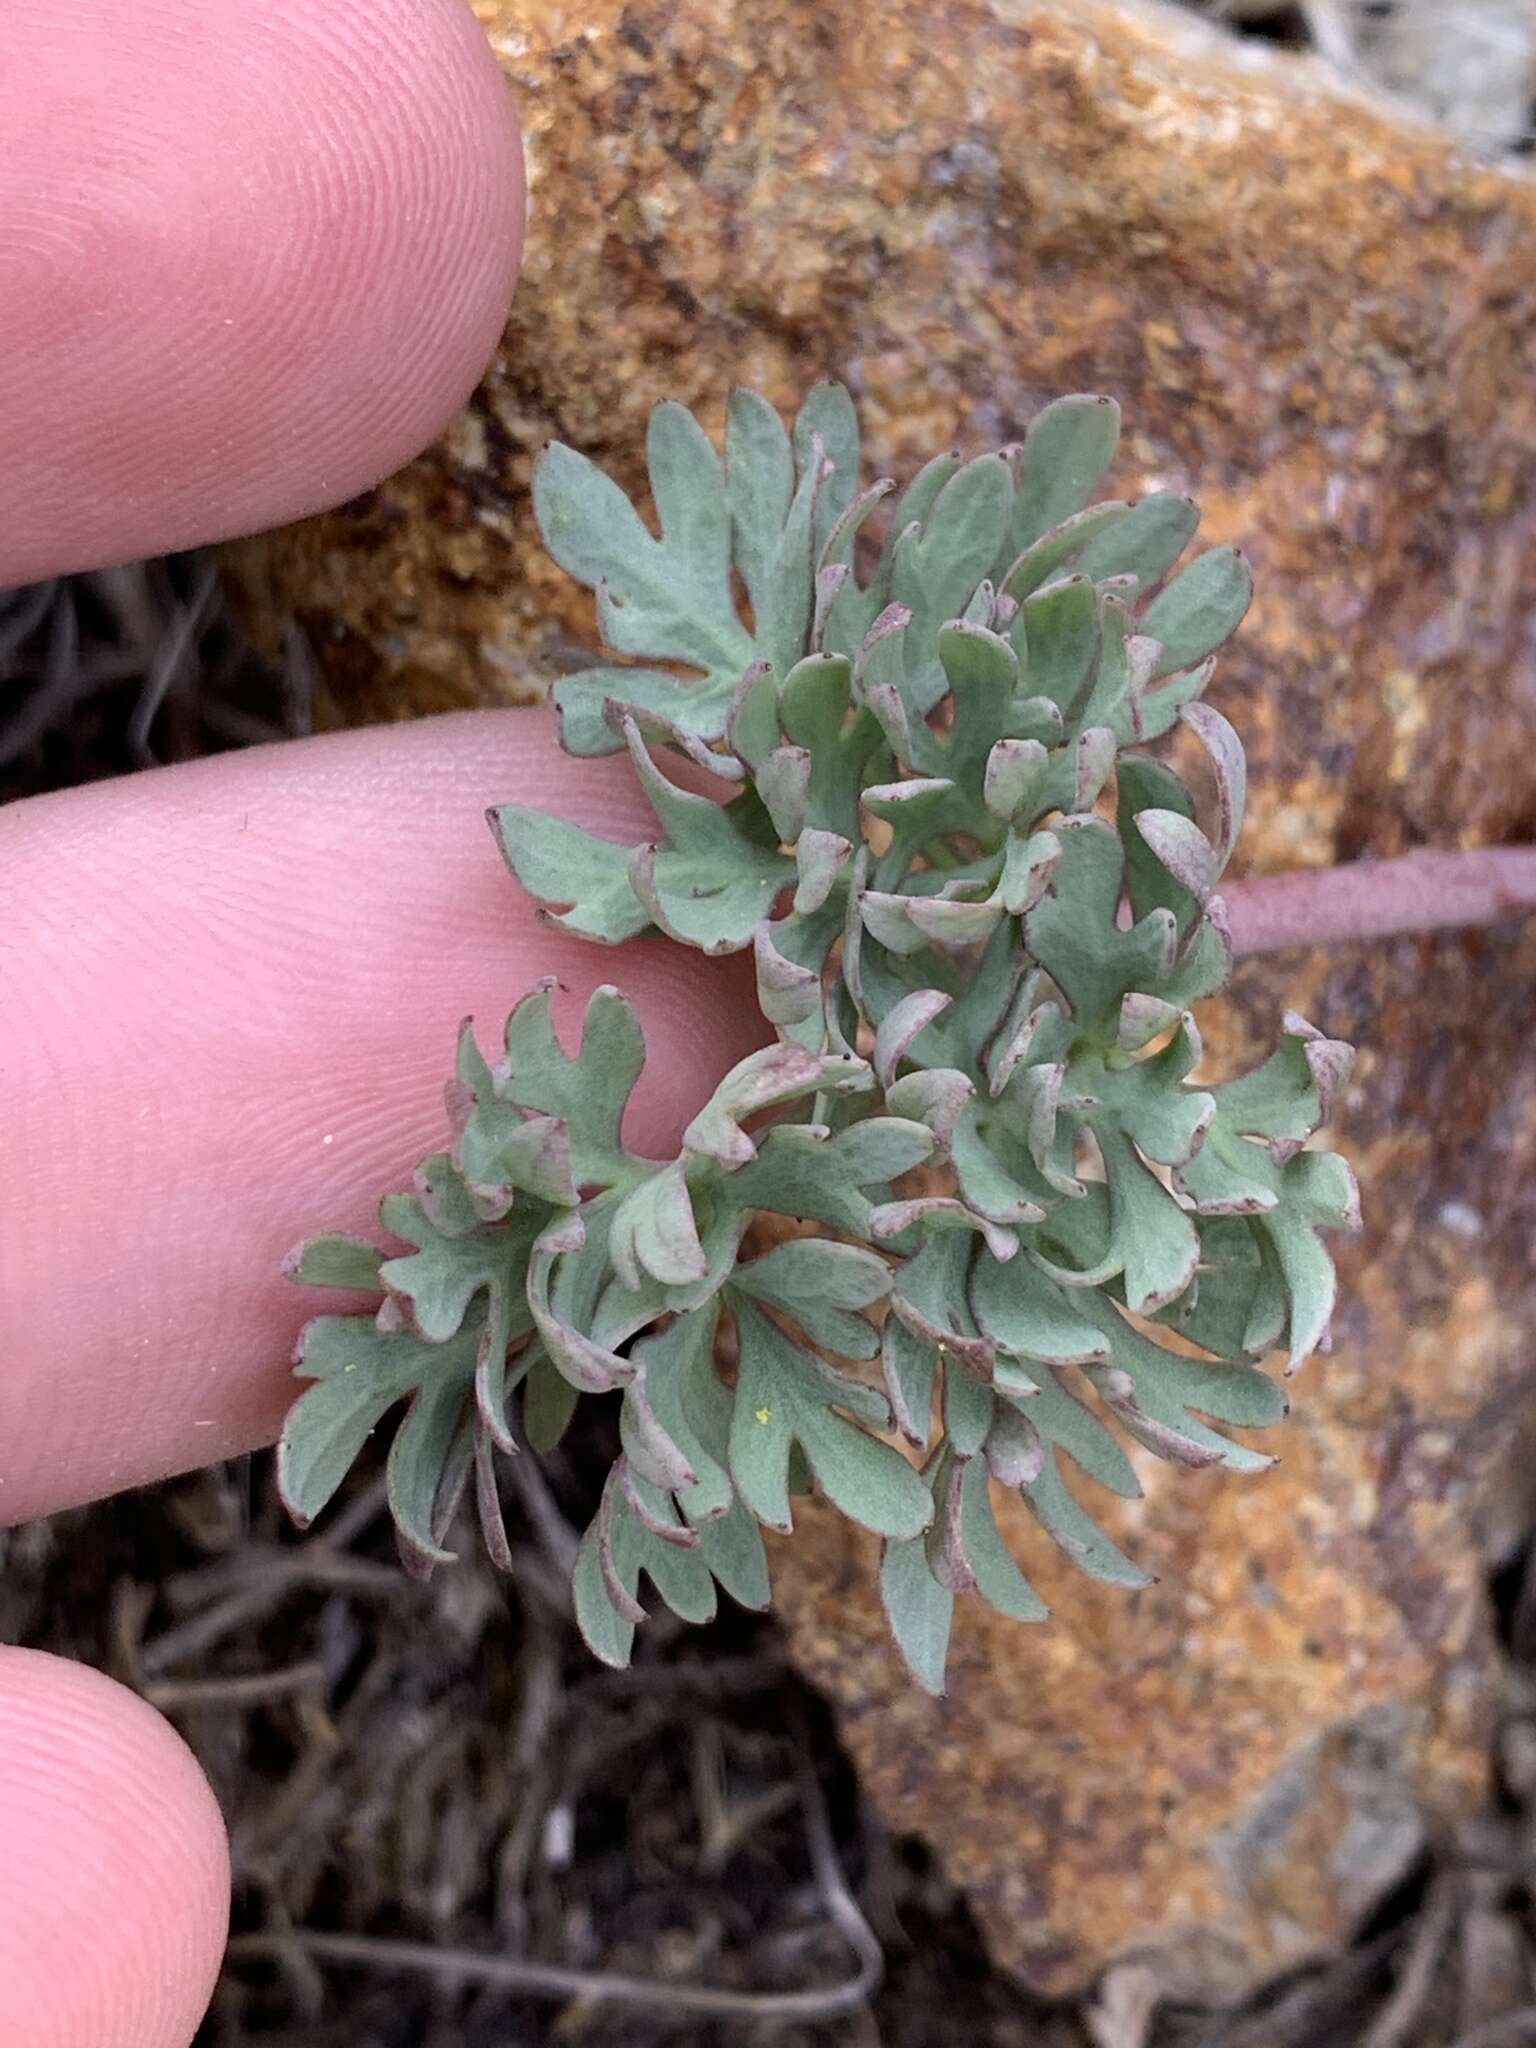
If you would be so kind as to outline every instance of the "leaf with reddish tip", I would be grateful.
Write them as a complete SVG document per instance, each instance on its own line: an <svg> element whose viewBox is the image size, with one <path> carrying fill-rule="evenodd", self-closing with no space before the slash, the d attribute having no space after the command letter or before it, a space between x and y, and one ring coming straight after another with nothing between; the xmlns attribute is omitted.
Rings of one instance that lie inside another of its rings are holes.
<svg viewBox="0 0 1536 2048"><path fill-rule="evenodd" d="M882 1021L876 1033L872 1057L875 1072L884 1087L889 1088L895 1079L897 1071L915 1040L932 1020L949 1007L953 998L940 990L928 989L915 991L900 1001Z"/></svg>
<svg viewBox="0 0 1536 2048"><path fill-rule="evenodd" d="M507 804L488 811L487 816L510 870L530 895L543 906L550 923L563 930L607 944L618 944L643 932L652 920L629 881L630 849L590 834L575 825L524 806Z"/></svg>
<svg viewBox="0 0 1536 2048"><path fill-rule="evenodd" d="M1179 715L1200 740L1210 760L1218 797L1218 823L1215 850L1216 871L1219 876L1229 861L1242 826L1246 797L1246 763L1243 747L1233 727L1220 712L1201 702L1183 705Z"/></svg>
<svg viewBox="0 0 1536 2048"><path fill-rule="evenodd" d="M476 1442L474 1454L475 1496L478 1522L487 1553L494 1568L505 1574L510 1574L515 1564L506 1529L497 1483L492 1442L482 1435Z"/></svg>
<svg viewBox="0 0 1536 2048"><path fill-rule="evenodd" d="M744 949L751 944L754 929L772 910L779 893L794 879L794 864L780 853L753 845L732 830L715 845L706 844L702 833L684 850L668 844L639 847L631 857L629 873L636 892L665 934L712 957ZM726 809L698 798L708 811Z"/></svg>
<svg viewBox="0 0 1536 2048"><path fill-rule="evenodd" d="M515 1359L509 1358L509 1346L503 1330L488 1323L477 1348L474 1388L477 1409L482 1429L497 1449L509 1454L516 1453L517 1443L507 1407L508 1397L524 1380L539 1349L536 1340L523 1346Z"/></svg>
<svg viewBox="0 0 1536 2048"><path fill-rule="evenodd" d="M1117 749L1116 735L1108 727L1094 726L1079 733L1074 748L1074 780L1073 811L1088 813L1100 794L1113 768Z"/></svg>
<svg viewBox="0 0 1536 2048"><path fill-rule="evenodd" d="M1061 857L1061 843L1053 832L1041 831L1024 838L1011 833L1006 846L1003 871L996 891L998 901L1010 915L1023 915L1043 899Z"/></svg>
<svg viewBox="0 0 1536 2048"><path fill-rule="evenodd" d="M527 1297L530 1311L550 1361L578 1392L611 1392L633 1376L633 1363L601 1345L572 1324L563 1320L551 1296L560 1260L572 1254L552 1249L546 1237L538 1240L528 1266Z"/></svg>
<svg viewBox="0 0 1536 2048"><path fill-rule="evenodd" d="M711 1406L723 1399L728 1411L729 1393L715 1378L713 1355L719 1316L718 1298L692 1314L678 1316L666 1330L634 1345L637 1375L626 1390L620 1413L621 1440L631 1463L655 1483L671 1487L686 1518L693 1526L712 1521L729 1511L733 1493L724 1465L723 1444L713 1449L707 1444Z"/></svg>
<svg viewBox="0 0 1536 2048"><path fill-rule="evenodd" d="M708 743L684 723L644 704L610 697L603 707L604 720L622 741L628 725L632 724L648 743L672 747L702 769L726 784L740 784L747 774L744 762L731 753Z"/></svg>
<svg viewBox="0 0 1536 2048"><path fill-rule="evenodd" d="M1049 757L1041 742L1033 739L1001 738L995 742L988 755L983 780L983 797L988 810L1005 822L1012 823L1022 813L1027 823L1031 806L1044 779Z"/></svg>
<svg viewBox="0 0 1536 2048"><path fill-rule="evenodd" d="M912 899L906 896L870 890L860 890L855 898L859 919L874 939L889 951L904 956L921 952L928 943L927 935L914 923L910 914Z"/></svg>
<svg viewBox="0 0 1536 2048"><path fill-rule="evenodd" d="M765 920L753 935L758 1001L763 1016L785 1037L792 1036L814 1052L825 1034L821 972L799 964L779 952L775 944L776 926Z"/></svg>
<svg viewBox="0 0 1536 2048"><path fill-rule="evenodd" d="M638 1023L626 998L615 987L601 986L591 994L583 1020L580 1047L575 1059L565 1053L553 1030L549 999L554 983L540 982L513 1010L506 1025L506 1060L496 1079L497 1095L526 1112L557 1117L567 1133L571 1173L577 1186L609 1184L624 1173L624 1157L620 1133L626 1105L644 1063L644 1046Z"/></svg>
<svg viewBox="0 0 1536 2048"><path fill-rule="evenodd" d="M756 789L766 808L781 842L795 844L804 828L813 759L808 749L793 745L780 745L767 754L757 768L754 779Z"/></svg>
<svg viewBox="0 0 1536 2048"><path fill-rule="evenodd" d="M947 1154L957 1123L975 1094L974 1085L965 1074L955 1069L918 1068L892 1084L886 1091L887 1106L903 1118L911 1118L924 1125L932 1132L934 1144L941 1154Z"/></svg>
<svg viewBox="0 0 1536 2048"><path fill-rule="evenodd" d="M851 843L844 837L815 828L808 828L801 832L796 848L796 862L799 880L793 904L796 915L810 915L823 906L846 867L852 853Z"/></svg>
<svg viewBox="0 0 1536 2048"><path fill-rule="evenodd" d="M908 918L919 933L936 944L951 949L966 949L989 938L1003 914L1002 902L989 900L968 901L956 896L927 897L914 895L905 899ZM967 884L967 888L981 888L983 884Z"/></svg>
<svg viewBox="0 0 1536 2048"><path fill-rule="evenodd" d="M1218 866L1211 844L1193 821L1175 811L1150 808L1137 813L1136 825L1146 843L1181 887L1202 907L1208 900L1218 874Z"/></svg>
<svg viewBox="0 0 1536 2048"><path fill-rule="evenodd" d="M897 782L870 784L862 790L862 803L870 813L899 829L903 836L915 842L931 839L943 830L943 820L949 807L946 802L956 791L956 784L947 777L914 777Z"/></svg>
<svg viewBox="0 0 1536 2048"><path fill-rule="evenodd" d="M892 1293L892 1308L913 1333L943 1351L954 1351L977 1376L990 1380L994 1369L995 1345L977 1326L967 1291L967 1278L974 1247L972 1240L960 1231L939 1229L930 1234L918 1252L899 1267Z"/></svg>
<svg viewBox="0 0 1536 2048"><path fill-rule="evenodd" d="M897 679L902 674L901 637L911 622L912 614L910 607L900 602L893 602L886 605L873 621L854 656L852 678L856 690L867 698L869 687L879 685L899 690Z"/></svg>
<svg viewBox="0 0 1536 2048"><path fill-rule="evenodd" d="M699 1483L687 1453L674 1439L651 1405L644 1358L637 1358L635 1374L625 1389L625 1402L621 1411L621 1432L626 1455L634 1469L654 1487L666 1487L670 1493L679 1493Z"/></svg>
<svg viewBox="0 0 1536 2048"><path fill-rule="evenodd" d="M741 1127L742 1120L759 1111L813 1092L821 1085L826 1061L800 1045L784 1042L748 1056L726 1075L703 1110L691 1122L683 1134L683 1149L715 1159L729 1170L741 1166L756 1155L756 1144Z"/></svg>
<svg viewBox="0 0 1536 2048"><path fill-rule="evenodd" d="M987 1471L1002 1485L1016 1489L1033 1482L1044 1470L1045 1452L1039 1433L1012 1399L995 1400L992 1422L983 1451Z"/></svg>
<svg viewBox="0 0 1536 2048"><path fill-rule="evenodd" d="M703 1278L707 1270L682 1159L638 1182L623 1198L615 1212L609 1233L609 1255L616 1271L629 1289L640 1290L645 1273L667 1286L686 1286Z"/></svg>

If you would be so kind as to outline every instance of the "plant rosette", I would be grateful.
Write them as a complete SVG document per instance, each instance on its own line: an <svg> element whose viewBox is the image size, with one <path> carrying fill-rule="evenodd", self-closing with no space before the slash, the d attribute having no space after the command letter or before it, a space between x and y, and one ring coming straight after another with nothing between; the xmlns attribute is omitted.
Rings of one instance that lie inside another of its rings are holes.
<svg viewBox="0 0 1536 2048"><path fill-rule="evenodd" d="M819 385L790 428L753 392L731 395L722 458L688 410L669 402L652 413L647 454L657 529L580 453L551 445L534 472L534 512L553 559L592 589L610 662L561 679L553 694L562 745L579 756L626 750L658 821L653 841L628 848L517 805L489 813L505 859L554 926L611 946L653 929L710 955L751 950L768 1044L725 1077L668 1160L636 1157L623 1143L624 1111L645 1057L636 1018L616 987L593 994L575 1050L558 1041L544 984L513 1008L494 1067L464 1025L449 1094L449 1139L379 1211L396 1250L333 1235L306 1243L289 1264L298 1281L378 1292L377 1313L318 1317L304 1331L278 1466L285 1501L304 1524L324 1509L378 1424L404 1404L388 1456L389 1503L408 1565L447 1563L447 1528L471 1482L490 1555L508 1561L495 1459L551 1450L585 1395L617 1406L619 1451L574 1562L574 1610L594 1654L622 1666L645 1614L640 1582L687 1622L711 1618L721 1589L751 1608L770 1601L762 1528L789 1531L795 1498L813 1488L884 1541L879 1593L916 1680L941 1689L954 1599L970 1592L1023 1621L1045 1613L997 1528L996 1490L1011 1488L1083 1571L1128 1588L1145 1582L1065 1483L1063 1461L1112 1494L1139 1491L1126 1440L1175 1463L1255 1473L1272 1460L1229 1432L1276 1424L1287 1406L1266 1359L1293 1368L1326 1338L1336 1284L1323 1234L1358 1222L1351 1170L1315 1140L1349 1071L1350 1049L1287 1015L1271 1058L1241 1079L1203 1087L1193 1006L1222 989L1233 955L1220 884L1243 821L1245 757L1232 726L1204 701L1217 652L1248 610L1250 573L1230 547L1185 556L1199 519L1185 496L1090 502L1116 453L1120 414L1107 398L1065 397L1038 414L1021 444L968 460L941 454L906 486L860 485L858 427L847 391ZM1205 817L1157 745L1179 727L1203 748L1213 800ZM669 756L714 779L712 796L666 772Z"/></svg>

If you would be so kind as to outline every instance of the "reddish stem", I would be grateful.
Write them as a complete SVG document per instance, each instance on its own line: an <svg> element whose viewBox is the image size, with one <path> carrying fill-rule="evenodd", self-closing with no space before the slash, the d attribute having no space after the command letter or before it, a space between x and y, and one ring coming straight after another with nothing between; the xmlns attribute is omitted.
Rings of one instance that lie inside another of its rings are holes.
<svg viewBox="0 0 1536 2048"><path fill-rule="evenodd" d="M1458 927L1485 925L1536 910L1536 847L1523 846L1454 852L1420 851L1397 858L1361 861L1329 869L1300 871L1236 882L1223 889L1237 953L1247 954Z"/></svg>

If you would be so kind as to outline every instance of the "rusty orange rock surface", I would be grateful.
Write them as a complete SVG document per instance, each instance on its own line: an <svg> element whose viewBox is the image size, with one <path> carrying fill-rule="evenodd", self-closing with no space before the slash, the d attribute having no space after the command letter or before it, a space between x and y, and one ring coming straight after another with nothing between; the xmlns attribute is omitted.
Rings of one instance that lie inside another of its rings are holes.
<svg viewBox="0 0 1536 2048"><path fill-rule="evenodd" d="M728 386L748 382L785 406L828 371L854 388L874 465L904 476L938 446L998 444L1062 390L1110 391L1130 422L1114 487L1191 489L1213 538L1244 545L1260 596L1212 692L1251 749L1251 819L1237 858L1252 871L1536 835L1536 186L1487 169L1276 62L1240 66L1175 18L1024 0L874 0L856 9L810 0L478 0L527 126L532 216L526 272L503 346L474 401L436 450L356 505L231 551L230 569L269 626L292 608L312 630L333 717L354 721L533 695L591 634L590 602L541 557L526 498L531 459L551 436L573 442L637 489L646 412L671 395L718 427ZM1238 1988L1343 1936L1411 1855L1423 1807L1458 1810L1479 1794L1496 1664L1482 1593L1483 1545L1530 1421L1536 1227L1536 933L1509 931L1250 964L1206 1026L1216 1066L1257 1056L1286 1005L1364 1048L1337 1134L1365 1183L1368 1232L1347 1251L1336 1350L1300 1380L1278 1472L1249 1481L1149 1468L1146 1499L1108 1523L1162 1579L1136 1599L1076 1582L1026 1529L1018 1534L1057 1618L1031 1631L976 1613L958 1628L949 1701L918 1697L885 1644L862 1542L811 1508L775 1566L796 1656L832 1698L865 1783L892 1826L923 1832L969 1892L998 1958L1044 1991L1067 1992L1116 1955L1148 1954L1166 1979Z"/></svg>

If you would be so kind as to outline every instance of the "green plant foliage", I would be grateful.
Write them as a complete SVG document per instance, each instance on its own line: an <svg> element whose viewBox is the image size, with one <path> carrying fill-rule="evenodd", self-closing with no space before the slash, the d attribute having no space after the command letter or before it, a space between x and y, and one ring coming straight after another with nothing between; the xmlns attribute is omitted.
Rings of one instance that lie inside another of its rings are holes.
<svg viewBox="0 0 1536 2048"><path fill-rule="evenodd" d="M1355 1223L1355 1186L1342 1158L1310 1146L1349 1070L1349 1049L1288 1016L1275 1054L1246 1078L1205 1087L1193 1006L1221 989L1231 964L1219 884L1242 823L1245 768L1233 728L1203 701L1215 651L1247 610L1249 571L1229 548L1178 565L1198 520L1186 498L1090 503L1115 452L1119 413L1107 399L1063 398L1002 453L935 459L897 498L878 547L868 525L895 487L859 488L857 430L847 393L822 385L790 428L751 392L730 399L723 460L681 406L658 407L647 443L657 530L583 456L552 446L535 472L534 509L555 560L593 588L612 661L557 686L562 740L577 754L627 749L657 822L646 843L629 849L516 805L489 814L512 872L562 928L613 945L652 927L708 954L751 950L767 1045L724 1078L664 1161L634 1156L622 1128L644 1047L619 990L594 993L574 1053L559 1042L544 983L514 1008L494 1068L465 1026L449 1095L452 1139L380 1213L397 1251L326 1236L295 1255L294 1278L381 1296L376 1312L320 1317L306 1329L279 1465L286 1500L303 1522L323 1510L374 1427L403 1406L389 1459L390 1501L408 1563L430 1570L470 1477L491 1554L506 1558L493 1458L552 1447L584 1394L613 1402L621 1448L575 1564L574 1610L595 1654L623 1665L651 1593L687 1621L770 1597L761 1529L791 1530L794 1498L812 1488L884 1541L880 1597L916 1680L941 1689L955 1597L970 1592L1021 1621L1043 1615L996 1512L1009 1490L1086 1573L1132 1589L1145 1581L1079 1500L1080 1482L1132 1497L1140 1486L1126 1443L1177 1463L1251 1473L1270 1460L1228 1431L1273 1425L1286 1405L1261 1362L1278 1349L1293 1367L1325 1338L1335 1287L1321 1232ZM1177 726L1201 744L1214 797L1208 819L1154 745ZM716 794L683 787L663 765L669 751L709 771Z"/></svg>

